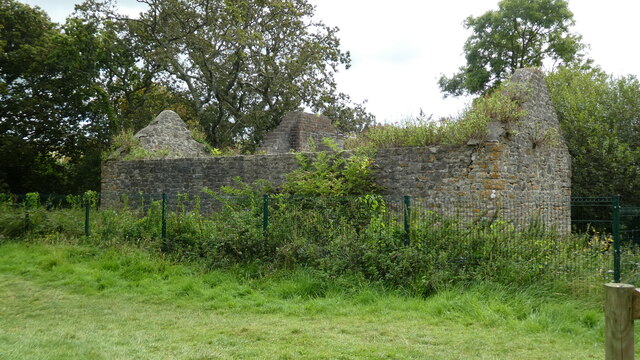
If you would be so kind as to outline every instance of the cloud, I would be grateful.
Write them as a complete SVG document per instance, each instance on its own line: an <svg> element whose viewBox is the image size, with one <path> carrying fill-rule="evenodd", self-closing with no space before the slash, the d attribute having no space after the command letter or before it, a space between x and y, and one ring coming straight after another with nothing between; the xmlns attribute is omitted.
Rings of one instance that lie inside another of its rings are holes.
<svg viewBox="0 0 640 360"><path fill-rule="evenodd" d="M386 46L379 51L375 56L378 60L383 62L396 64L400 64L407 63L419 57L421 52L418 48L409 44L393 43Z"/></svg>

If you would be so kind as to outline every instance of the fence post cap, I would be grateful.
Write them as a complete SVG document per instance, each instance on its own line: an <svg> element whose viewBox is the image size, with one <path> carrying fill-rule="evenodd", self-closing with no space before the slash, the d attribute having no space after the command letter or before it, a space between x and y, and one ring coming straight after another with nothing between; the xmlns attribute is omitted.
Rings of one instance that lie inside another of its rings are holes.
<svg viewBox="0 0 640 360"><path fill-rule="evenodd" d="M634 290L635 286L634 285L622 283L608 283L604 285L605 287L616 288L633 288Z"/></svg>

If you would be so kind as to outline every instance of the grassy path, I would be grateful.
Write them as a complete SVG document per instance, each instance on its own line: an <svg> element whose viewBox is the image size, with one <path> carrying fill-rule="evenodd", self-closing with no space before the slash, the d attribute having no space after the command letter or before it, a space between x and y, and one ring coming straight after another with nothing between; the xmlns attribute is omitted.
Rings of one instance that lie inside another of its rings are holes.
<svg viewBox="0 0 640 360"><path fill-rule="evenodd" d="M0 246L0 359L390 359L599 359L603 357L601 314L597 310L564 299L540 299L529 293L510 293L502 289L480 287L462 292L444 292L427 299L408 298L364 285L360 290L347 293L335 289L305 272L256 278L235 272L200 273L197 269L170 264L133 251L107 251L89 247L6 244Z"/></svg>

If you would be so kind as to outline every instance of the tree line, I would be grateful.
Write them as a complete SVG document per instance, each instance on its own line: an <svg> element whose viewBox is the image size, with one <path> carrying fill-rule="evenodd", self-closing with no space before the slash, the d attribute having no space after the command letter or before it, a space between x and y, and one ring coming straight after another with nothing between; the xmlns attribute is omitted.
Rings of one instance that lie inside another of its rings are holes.
<svg viewBox="0 0 640 360"><path fill-rule="evenodd" d="M330 117L341 132L360 130L375 119L362 105L352 102L348 95L337 91L334 76L337 71L350 66L350 54L340 49L337 28L327 26L313 18L314 8L304 0L253 0L231 1L207 0L143 0L147 8L136 19L117 14L115 2L89 0L76 7L76 11L62 24L53 23L43 10L12 0L0 0L0 192L76 192L88 189L98 190L101 154L108 146L111 137L127 129L137 131L149 123L162 109L173 109L214 148L235 146L242 151L253 151L266 132L274 128L287 111L307 108Z"/></svg>
<svg viewBox="0 0 640 360"><path fill-rule="evenodd" d="M350 54L340 49L338 30L314 18L314 8L305 0L139 0L146 8L136 19L117 14L115 1L86 0L63 24L53 23L41 9L12 0L0 0L0 183L0 192L77 193L86 190L99 190L101 154L108 148L111 138L124 131L136 131L147 125L160 110L173 109L214 148L233 147L244 153L254 151L266 132L276 127L285 112L305 108L328 116L342 132L361 131L376 120L362 104L354 103L349 96L336 90L335 73L350 66ZM627 203L640 204L640 152L637 144L640 133L640 83L635 75L612 76L588 59L588 47L572 29L575 22L566 0L501 0L496 9L465 20L464 26L472 32L463 47L466 64L451 76L442 76L438 82L444 96L487 96L520 67L543 67L547 70L547 81L572 158L572 192L579 196L621 194Z"/></svg>

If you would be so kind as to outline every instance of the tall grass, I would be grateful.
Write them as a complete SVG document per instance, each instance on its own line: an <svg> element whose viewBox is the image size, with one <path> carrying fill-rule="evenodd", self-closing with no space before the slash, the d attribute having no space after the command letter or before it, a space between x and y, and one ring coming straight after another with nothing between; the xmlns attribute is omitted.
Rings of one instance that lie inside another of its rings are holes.
<svg viewBox="0 0 640 360"><path fill-rule="evenodd" d="M68 239L66 244L46 245L35 241L0 244L0 296L2 303L0 334L0 359L74 359L135 358L154 359L187 358L245 358L278 359L288 358L447 359L581 359L602 357L603 316L597 304L571 298L544 287L516 288L488 282L452 286L426 298L414 297L368 282L357 276L332 277L310 268L276 269L253 263L210 271L201 263L179 264L149 251L125 244L105 247L87 243L88 239Z"/></svg>
<svg viewBox="0 0 640 360"><path fill-rule="evenodd" d="M603 249L601 244L584 236L559 234L539 222L516 224L501 219L479 220L430 212L418 220L412 220L407 230L393 203L381 196L345 197L300 197L280 195L270 197L268 227L266 233L263 228L263 198L249 194L244 196L219 196L215 206L202 213L200 199L182 195L173 205L167 219L167 239L161 237L161 206L159 201L138 201L136 205L116 210L93 210L91 217L91 237L84 239L84 212L81 206L52 210L39 206L28 209L28 226L24 226L26 210L23 205L5 201L0 206L0 241L39 239L53 243L70 239L82 239L103 246L132 245L177 261L196 262L210 268L227 268L245 264L259 264L264 267L281 269L305 267L330 277L351 275L416 294L428 295L448 287L486 281L515 286L549 285L563 292L590 292L608 280L611 254ZM625 257L635 256L629 251Z"/></svg>
<svg viewBox="0 0 640 360"><path fill-rule="evenodd" d="M345 149L374 148L413 147L436 145L462 145L470 142L480 142L486 139L489 122L514 123L524 115L521 105L527 94L524 90L513 84L507 84L493 92L475 100L473 104L464 111L456 118L442 119L436 122L425 118L406 119L398 124L378 124L370 127L361 133L353 134L345 140Z"/></svg>

